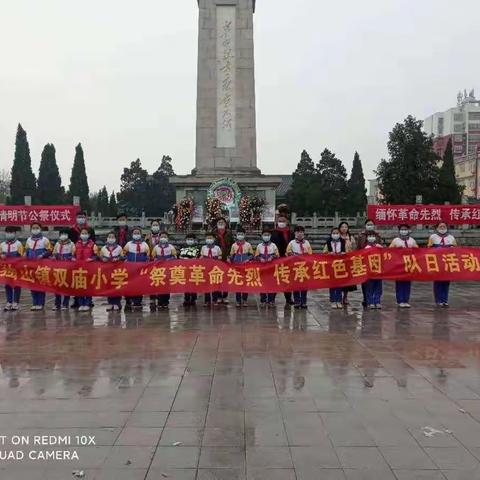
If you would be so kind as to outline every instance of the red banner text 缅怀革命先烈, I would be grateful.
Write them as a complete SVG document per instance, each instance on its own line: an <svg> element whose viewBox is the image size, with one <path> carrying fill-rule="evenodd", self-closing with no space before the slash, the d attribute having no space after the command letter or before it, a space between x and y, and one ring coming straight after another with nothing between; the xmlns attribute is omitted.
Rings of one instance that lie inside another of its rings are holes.
<svg viewBox="0 0 480 480"><path fill-rule="evenodd" d="M75 223L75 215L81 208L73 205L47 206L38 206L14 205L12 206L0 206L0 226L15 226L28 225L34 222L38 222L42 225L49 226L49 225L70 226Z"/></svg>
<svg viewBox="0 0 480 480"><path fill-rule="evenodd" d="M426 281L442 280L459 281L480 281L480 248L454 247L450 248L388 249L374 248L341 255L318 254L307 256L294 256L280 259L267 263L253 261L242 265L235 265L210 259L157 261L145 263L116 262L112 263L68 261L58 261L49 259L31 260L20 258L0 260L0 283L30 289L79 296L129 296L170 293L226 291L255 293L264 292L275 292L342 287L362 283L370 279Z"/></svg>
<svg viewBox="0 0 480 480"><path fill-rule="evenodd" d="M445 222L448 224L480 224L480 205L421 205L368 205L368 218L372 219L376 224L381 225L418 224L436 224L440 222Z"/></svg>

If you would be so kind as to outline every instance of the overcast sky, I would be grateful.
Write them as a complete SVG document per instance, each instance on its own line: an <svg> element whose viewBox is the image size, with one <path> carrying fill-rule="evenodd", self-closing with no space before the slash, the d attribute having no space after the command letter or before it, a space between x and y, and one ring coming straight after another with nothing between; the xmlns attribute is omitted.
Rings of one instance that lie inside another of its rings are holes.
<svg viewBox="0 0 480 480"><path fill-rule="evenodd" d="M17 122L27 130L34 167L37 171L43 144L54 142L63 182L68 184L76 143L83 143L90 186L94 191L102 186L118 189L122 168L140 156L143 166L153 173L164 153L172 155L176 173L187 174L194 167L197 30L197 0L84 0L77 2L61 0L3 0L0 15L0 168L11 168ZM334 151L350 170L354 151L359 150L368 179L386 150L387 135L392 126L410 113L420 118L455 105L458 89L477 87L480 95L480 2L476 0L367 0L344 0L340 2L317 0L257 0L255 19L258 145L258 164L264 173L292 173L304 147L316 161L325 146Z"/></svg>

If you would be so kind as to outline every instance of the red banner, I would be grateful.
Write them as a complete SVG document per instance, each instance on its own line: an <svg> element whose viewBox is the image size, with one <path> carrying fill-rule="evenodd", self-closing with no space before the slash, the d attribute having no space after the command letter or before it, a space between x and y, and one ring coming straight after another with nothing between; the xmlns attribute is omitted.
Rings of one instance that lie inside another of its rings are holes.
<svg viewBox="0 0 480 480"><path fill-rule="evenodd" d="M480 205L418 205L368 205L368 218L372 219L377 225L398 225L403 223L410 224L435 224L443 221L450 225L453 224L480 224Z"/></svg>
<svg viewBox="0 0 480 480"><path fill-rule="evenodd" d="M79 207L71 205L49 206L35 206L15 205L13 206L0 206L0 226L15 226L28 225L34 222L38 222L43 226L53 226L57 225L62 226L69 226L74 224L76 212L79 211Z"/></svg>
<svg viewBox="0 0 480 480"><path fill-rule="evenodd" d="M239 266L209 259L187 260L173 260L160 262L140 263L118 262L114 263L43 260L28 260L21 258L0 260L0 283L15 285L34 290L55 292L67 295L88 296L128 296L169 293L227 291L232 292L278 292L300 290L311 290L344 286L362 283L370 279L430 281L437 280L480 281L480 248L384 249L376 248L339 255L320 254L282 258L269 263L251 262Z"/></svg>

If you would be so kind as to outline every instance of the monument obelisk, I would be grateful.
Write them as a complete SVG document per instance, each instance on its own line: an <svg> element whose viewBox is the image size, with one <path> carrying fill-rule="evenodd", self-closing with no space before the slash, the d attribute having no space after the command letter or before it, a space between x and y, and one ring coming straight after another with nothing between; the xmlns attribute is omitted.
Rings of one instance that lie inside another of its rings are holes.
<svg viewBox="0 0 480 480"><path fill-rule="evenodd" d="M257 167L255 82L253 19L256 0L198 0L199 16L197 83L197 109L195 166L191 175L174 177L170 180L176 187L178 201L187 196L193 197L196 204L203 203L212 184L221 184L221 178L237 184L240 190L263 197L271 209L275 205L275 189L281 182L280 177L263 175Z"/></svg>

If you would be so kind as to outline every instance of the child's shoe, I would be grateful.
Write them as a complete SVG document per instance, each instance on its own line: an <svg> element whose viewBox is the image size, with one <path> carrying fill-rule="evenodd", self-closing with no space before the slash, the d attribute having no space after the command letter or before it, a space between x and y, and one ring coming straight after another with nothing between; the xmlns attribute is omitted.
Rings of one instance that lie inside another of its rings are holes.
<svg viewBox="0 0 480 480"><path fill-rule="evenodd" d="M12 309L12 305L11 303L7 303L4 308L4 311L11 311Z"/></svg>
<svg viewBox="0 0 480 480"><path fill-rule="evenodd" d="M18 303L13 303L11 309L12 311L16 311L20 308L19 307Z"/></svg>

